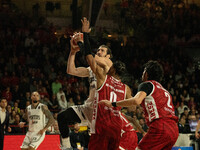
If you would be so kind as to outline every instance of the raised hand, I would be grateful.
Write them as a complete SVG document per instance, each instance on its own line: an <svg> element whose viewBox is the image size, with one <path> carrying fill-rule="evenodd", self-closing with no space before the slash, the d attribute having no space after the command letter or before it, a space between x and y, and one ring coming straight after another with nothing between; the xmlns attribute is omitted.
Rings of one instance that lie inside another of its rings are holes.
<svg viewBox="0 0 200 150"><path fill-rule="evenodd" d="M80 51L80 48L77 44L78 41L83 42L83 34L79 32L80 33L75 32L73 36L71 36L70 44L71 46L71 50L72 52L76 52Z"/></svg>
<svg viewBox="0 0 200 150"><path fill-rule="evenodd" d="M78 44L76 43L79 42L79 41L83 43L83 33L79 32L77 33L75 32L73 36L74 42L74 44Z"/></svg>
<svg viewBox="0 0 200 150"><path fill-rule="evenodd" d="M83 19L81 19L82 25L82 32L86 32L87 33L91 32L90 23L85 16L84 18L83 16Z"/></svg>

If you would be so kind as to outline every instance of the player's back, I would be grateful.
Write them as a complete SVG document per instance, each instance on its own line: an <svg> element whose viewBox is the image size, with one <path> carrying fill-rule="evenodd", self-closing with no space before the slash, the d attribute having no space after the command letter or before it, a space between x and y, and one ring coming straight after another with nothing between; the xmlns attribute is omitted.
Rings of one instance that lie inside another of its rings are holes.
<svg viewBox="0 0 200 150"><path fill-rule="evenodd" d="M107 106L103 105L98 105L98 103L99 101L107 99L113 102L119 101L124 99L126 91L125 92L126 87L123 83L111 76L107 75L105 80L102 86L97 90L95 98L92 124L93 128L95 124L96 131L97 134L102 134L116 136L120 134L122 126L122 120L120 114L121 107L117 107L109 108Z"/></svg>
<svg viewBox="0 0 200 150"><path fill-rule="evenodd" d="M174 120L177 121L177 117L175 116L175 112L174 107L172 102L172 98L170 94L167 90L163 88L161 84L157 82L152 80L153 81L146 81L149 82L153 85L153 89L151 93L144 99L142 103L142 107L144 108L146 120L148 125L155 119L164 118L169 118Z"/></svg>

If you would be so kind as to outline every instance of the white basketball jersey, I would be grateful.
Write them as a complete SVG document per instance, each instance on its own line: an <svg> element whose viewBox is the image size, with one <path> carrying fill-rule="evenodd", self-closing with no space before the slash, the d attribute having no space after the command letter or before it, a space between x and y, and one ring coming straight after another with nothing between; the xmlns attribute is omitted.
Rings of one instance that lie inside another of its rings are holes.
<svg viewBox="0 0 200 150"><path fill-rule="evenodd" d="M28 115L29 125L29 131L32 132L37 132L44 128L45 124L45 116L42 110L42 106L45 104L39 103L37 107L36 108L32 108L32 107L30 104L27 108Z"/></svg>

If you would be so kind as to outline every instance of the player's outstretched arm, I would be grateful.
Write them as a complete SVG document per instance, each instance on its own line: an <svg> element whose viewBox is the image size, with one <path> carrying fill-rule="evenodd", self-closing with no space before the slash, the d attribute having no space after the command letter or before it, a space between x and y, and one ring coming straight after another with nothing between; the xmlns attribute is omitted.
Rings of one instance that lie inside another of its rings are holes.
<svg viewBox="0 0 200 150"><path fill-rule="evenodd" d="M109 107L113 107L111 106L118 107L116 106L125 107L129 107L135 105L140 105L145 97L146 97L146 93L142 91L138 92L135 96L128 99L123 100L116 102L111 103L111 102L107 100L103 100L99 102L99 104L103 104Z"/></svg>
<svg viewBox="0 0 200 150"><path fill-rule="evenodd" d="M74 46L72 41L74 40L72 39L71 40L70 42L71 46L71 50L68 58L67 67L67 72L68 74L80 77L89 77L89 70L87 68L83 67L76 67L75 64L75 57L76 53L81 49L78 47L76 47ZM79 36L77 36L75 35L79 33L75 33L73 37L70 38L75 38Z"/></svg>

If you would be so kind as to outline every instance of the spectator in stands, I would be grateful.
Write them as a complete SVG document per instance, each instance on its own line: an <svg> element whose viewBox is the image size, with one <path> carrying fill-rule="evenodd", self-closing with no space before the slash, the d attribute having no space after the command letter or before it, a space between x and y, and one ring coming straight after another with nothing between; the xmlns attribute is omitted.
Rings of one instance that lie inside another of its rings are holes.
<svg viewBox="0 0 200 150"><path fill-rule="evenodd" d="M70 97L68 103L68 108L75 105L72 97Z"/></svg>
<svg viewBox="0 0 200 150"><path fill-rule="evenodd" d="M49 134L59 134L61 132L59 130L57 121L55 121L53 125L48 128L47 131Z"/></svg>
<svg viewBox="0 0 200 150"><path fill-rule="evenodd" d="M56 95L57 97L58 102L60 99L61 101L61 95L63 95L66 100L66 98L65 94L62 88L60 88Z"/></svg>
<svg viewBox="0 0 200 150"><path fill-rule="evenodd" d="M140 118L139 121L139 123L144 131L147 132L148 128L147 124L145 122L144 118Z"/></svg>
<svg viewBox="0 0 200 150"><path fill-rule="evenodd" d="M51 108L52 104L48 97L43 95L42 94L40 102L48 106L48 108Z"/></svg>
<svg viewBox="0 0 200 150"><path fill-rule="evenodd" d="M77 94L76 99L76 100L77 105L81 105L85 102L84 101L79 94Z"/></svg>
<svg viewBox="0 0 200 150"><path fill-rule="evenodd" d="M62 84L58 81L58 77L52 84L52 92L53 94L57 94L58 93L60 88L62 88Z"/></svg>
<svg viewBox="0 0 200 150"><path fill-rule="evenodd" d="M189 108L184 104L183 100L180 104L179 108L178 106L178 112L180 116L184 111L185 108Z"/></svg>
<svg viewBox="0 0 200 150"><path fill-rule="evenodd" d="M19 114L16 114L15 117L14 122L10 125L12 125L12 133L23 133L23 129L18 126L19 122L20 124L21 119Z"/></svg>
<svg viewBox="0 0 200 150"><path fill-rule="evenodd" d="M49 98L49 93L47 91L46 87L42 86L41 89L40 91L39 89L39 94L42 96Z"/></svg>
<svg viewBox="0 0 200 150"><path fill-rule="evenodd" d="M12 109L11 105L7 105L7 110L10 116L12 113Z"/></svg>
<svg viewBox="0 0 200 150"><path fill-rule="evenodd" d="M83 147L85 147L85 142L83 134L80 132L79 133L80 126L79 128L79 123L75 123L74 126L74 132L73 130L70 134L70 140L71 146L72 146L74 150L87 150Z"/></svg>
<svg viewBox="0 0 200 150"><path fill-rule="evenodd" d="M188 106L190 110L191 110L193 106L195 110L197 104L196 103L194 100L194 97L190 97L190 99L188 103Z"/></svg>
<svg viewBox="0 0 200 150"><path fill-rule="evenodd" d="M5 97L7 100L8 104L12 104L11 105L13 104L12 98L12 94L10 90L10 87L7 87L2 93L2 97Z"/></svg>
<svg viewBox="0 0 200 150"><path fill-rule="evenodd" d="M53 104L49 106L50 111L55 112L53 113L58 112L60 111L60 110L57 98L55 94L53 94L51 100L51 104Z"/></svg>
<svg viewBox="0 0 200 150"><path fill-rule="evenodd" d="M22 97L19 105L21 106L19 107L25 109L26 107L26 105L27 101L31 102L31 94L28 90L25 94L25 97Z"/></svg>
<svg viewBox="0 0 200 150"><path fill-rule="evenodd" d="M58 83L58 79L56 79L57 74L56 73L53 67L52 67L49 75L49 79L52 81L56 80L56 84L55 82L56 85ZM56 89L59 90L59 89L60 88Z"/></svg>
<svg viewBox="0 0 200 150"><path fill-rule="evenodd" d="M63 96L65 95L60 95L60 99L58 101L59 106L61 109L62 110L66 109L67 107L67 102L65 97Z"/></svg>
<svg viewBox="0 0 200 150"><path fill-rule="evenodd" d="M191 131L190 132L190 128L189 124L186 124L186 121L184 117L182 115L182 119L181 117L178 123L179 131L179 133L190 133Z"/></svg>
<svg viewBox="0 0 200 150"><path fill-rule="evenodd" d="M18 100L18 102L21 98L20 94L21 94L19 90L19 85L15 85L12 90L12 94L13 100L14 102Z"/></svg>
<svg viewBox="0 0 200 150"><path fill-rule="evenodd" d="M38 90L38 88L37 81L35 79L32 84L30 86L30 91L31 93Z"/></svg>
<svg viewBox="0 0 200 150"><path fill-rule="evenodd" d="M190 96L186 89L184 89L183 92L183 94L181 94L181 97L183 97L184 101L187 102L190 100Z"/></svg>
<svg viewBox="0 0 200 150"><path fill-rule="evenodd" d="M187 107L186 108L185 106L184 111L180 116L181 119L183 115L186 117L185 119L188 124L188 121L189 111Z"/></svg>

